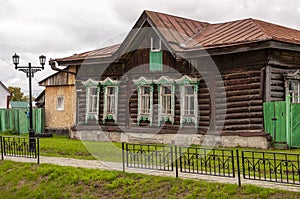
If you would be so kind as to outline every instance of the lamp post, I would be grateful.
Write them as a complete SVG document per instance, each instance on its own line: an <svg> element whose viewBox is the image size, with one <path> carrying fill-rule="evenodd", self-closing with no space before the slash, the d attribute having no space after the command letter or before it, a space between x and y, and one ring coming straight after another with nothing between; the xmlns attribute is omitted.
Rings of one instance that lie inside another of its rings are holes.
<svg viewBox="0 0 300 199"><path fill-rule="evenodd" d="M15 53L12 57L13 62L15 66L15 69L23 72L27 74L26 75L29 80L29 116L30 120L29 127L28 133L29 131L29 151L30 151L34 152L36 143L35 142L35 130L33 129L32 108L32 86L31 82L33 76L34 78L34 73L35 73L44 69L44 66L46 61L46 57L43 55L40 56L39 59L41 66L32 66L31 63L28 63L28 66L18 66L20 57Z"/></svg>

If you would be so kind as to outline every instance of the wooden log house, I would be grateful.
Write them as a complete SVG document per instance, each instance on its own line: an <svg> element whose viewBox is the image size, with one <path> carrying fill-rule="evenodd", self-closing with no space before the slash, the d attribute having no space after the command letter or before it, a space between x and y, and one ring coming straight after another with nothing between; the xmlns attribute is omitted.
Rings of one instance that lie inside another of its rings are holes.
<svg viewBox="0 0 300 199"><path fill-rule="evenodd" d="M83 53L54 60L61 66L76 67L76 117L75 126L72 130L71 136L79 139L124 141L133 142L169 143L173 140L180 142L190 141L194 144L212 143L216 145L235 147L233 146L268 148L273 138L265 129L263 103L275 101L284 101L287 94L291 93L296 97L299 93L300 43L300 31L254 19L246 19L224 23L212 24L156 12L144 11L130 32L122 43ZM298 98L294 98L294 103L299 102Z"/></svg>

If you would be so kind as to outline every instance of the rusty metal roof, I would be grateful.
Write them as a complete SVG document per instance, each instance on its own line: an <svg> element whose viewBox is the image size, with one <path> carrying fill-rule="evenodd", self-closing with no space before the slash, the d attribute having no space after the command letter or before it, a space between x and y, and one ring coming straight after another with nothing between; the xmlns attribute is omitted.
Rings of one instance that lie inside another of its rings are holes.
<svg viewBox="0 0 300 199"><path fill-rule="evenodd" d="M120 45L121 44L117 44L115 45L114 45L98 49L78 54L75 54L71 56L63 58L59 58L55 59L57 62L68 61L79 60L83 60L89 58L102 58L111 57L118 49Z"/></svg>
<svg viewBox="0 0 300 199"><path fill-rule="evenodd" d="M287 42L296 44L300 44L300 31L285 27L262 21L250 18L251 19L246 19L229 22L225 23L215 24L211 24L206 26L205 30L201 32L196 36L187 44L188 48L197 47L209 48L233 45L247 43L252 43L254 42L271 40Z"/></svg>
<svg viewBox="0 0 300 199"><path fill-rule="evenodd" d="M223 23L211 24L210 23L193 20L162 13L150 11L144 11L138 21L143 20L148 20L149 23L158 30L174 51L182 51L200 48L208 49L209 48L216 48L226 46L230 46L271 40L291 43L294 44L300 44L300 31L286 27L281 26L267 22L251 18ZM119 49L120 44L95 50L73 55L69 57L58 59L55 61L63 61L82 60L88 58L105 58L113 56L115 52Z"/></svg>
<svg viewBox="0 0 300 199"><path fill-rule="evenodd" d="M255 19L252 18L222 23L212 24L183 18L161 13L149 11L145 11L145 12L158 30L163 29L161 32L165 39L183 50L196 47L208 48L217 47L262 41L271 40L287 42L295 44L300 44L300 31ZM175 48L175 50L180 50Z"/></svg>

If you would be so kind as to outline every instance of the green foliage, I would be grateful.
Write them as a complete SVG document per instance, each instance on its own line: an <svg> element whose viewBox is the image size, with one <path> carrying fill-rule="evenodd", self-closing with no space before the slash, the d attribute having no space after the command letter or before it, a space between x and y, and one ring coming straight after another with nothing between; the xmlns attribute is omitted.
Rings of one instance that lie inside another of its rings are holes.
<svg viewBox="0 0 300 199"><path fill-rule="evenodd" d="M8 129L4 131L3 134L6 135L18 135L18 132L14 129Z"/></svg>
<svg viewBox="0 0 300 199"><path fill-rule="evenodd" d="M28 101L29 97L28 99L28 96L24 96L24 94L25 93L21 92L21 88L19 87L13 87L9 86L8 89L11 92L12 96L11 100L14 101Z"/></svg>

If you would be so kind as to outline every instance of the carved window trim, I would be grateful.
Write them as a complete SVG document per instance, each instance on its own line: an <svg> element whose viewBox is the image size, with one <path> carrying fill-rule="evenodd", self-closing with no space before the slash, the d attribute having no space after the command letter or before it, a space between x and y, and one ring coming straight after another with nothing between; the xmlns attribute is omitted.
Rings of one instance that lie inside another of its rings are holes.
<svg viewBox="0 0 300 199"><path fill-rule="evenodd" d="M103 114L102 121L104 125L106 121L106 119L113 119L115 123L116 124L117 124L118 108L118 98L119 86L119 82L116 80L112 80L111 78L107 77L105 80L101 81L100 82L101 86L103 86L104 94L104 101L103 110ZM109 112L107 111L108 107L108 93L109 89L107 88L114 88L114 108L113 112Z"/></svg>
<svg viewBox="0 0 300 199"><path fill-rule="evenodd" d="M96 119L96 121L98 121L98 117L99 111L98 107L99 105L99 97L100 87L99 82L91 79L86 80L88 81L82 82L84 87L85 87L86 93L86 104L85 119L85 123L89 122L88 121L88 119ZM91 89L95 89L95 88L97 89L96 104L96 112L90 112L90 105Z"/></svg>
<svg viewBox="0 0 300 199"><path fill-rule="evenodd" d="M178 79L174 81L179 85L180 95L180 127L183 127L184 122L192 122L195 124L195 128L198 128L199 117L198 104L198 97L199 83L197 79L198 78L192 78L186 75L185 75ZM194 94L193 92L194 102L194 114L186 114L185 106L187 102L186 101L186 96L185 92L188 86L193 86Z"/></svg>
<svg viewBox="0 0 300 199"><path fill-rule="evenodd" d="M151 127L153 124L153 98L154 86L153 81L144 77L140 77L139 79L135 80L133 80L134 84L137 85L138 97L138 114L137 118L138 124L139 126L141 121L149 121ZM142 110L142 105L143 101L142 99L143 93L142 95L143 90L147 87L149 87L150 91L149 96L150 99L149 100L150 106L149 113L143 113Z"/></svg>
<svg viewBox="0 0 300 199"><path fill-rule="evenodd" d="M158 100L158 126L161 126L162 123L168 121L169 121L173 124L174 124L175 112L175 84L174 80L166 76L163 76L158 79L153 81L154 83L158 85L158 91L159 95ZM163 100L163 87L170 87L171 91L171 112L170 114L166 114L162 112Z"/></svg>

